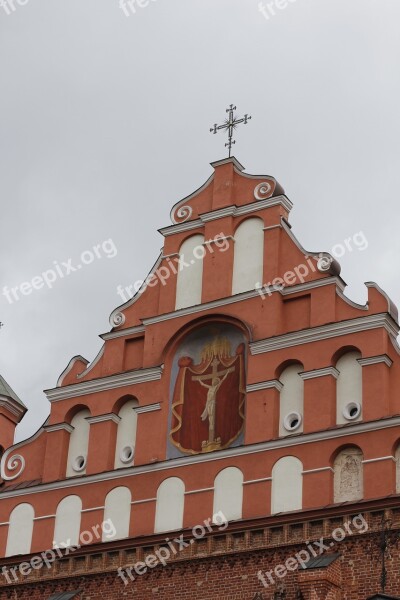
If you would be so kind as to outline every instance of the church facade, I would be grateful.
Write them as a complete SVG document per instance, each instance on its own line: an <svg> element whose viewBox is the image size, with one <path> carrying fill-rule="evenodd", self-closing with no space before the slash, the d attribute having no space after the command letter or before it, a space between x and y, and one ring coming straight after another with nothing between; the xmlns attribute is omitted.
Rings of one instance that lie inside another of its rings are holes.
<svg viewBox="0 0 400 600"><path fill-rule="evenodd" d="M202 187L172 208L172 224L160 230L165 242L161 253L138 293L110 315L111 330L101 336L105 344L91 364L81 356L73 357L54 387L45 391L52 408L45 425L29 439L13 445L13 432L27 410L5 381L0 381L1 446L0 529L0 598L68 600L74 598L92 600L124 598L317 599L364 599L381 590L400 596L397 546L389 547L400 525L400 369L397 310L386 294L373 282L366 283L368 302L360 306L346 297L339 263L327 252L306 252L293 233L288 219L292 204L274 177L248 175L235 157L212 163L213 174Z"/></svg>

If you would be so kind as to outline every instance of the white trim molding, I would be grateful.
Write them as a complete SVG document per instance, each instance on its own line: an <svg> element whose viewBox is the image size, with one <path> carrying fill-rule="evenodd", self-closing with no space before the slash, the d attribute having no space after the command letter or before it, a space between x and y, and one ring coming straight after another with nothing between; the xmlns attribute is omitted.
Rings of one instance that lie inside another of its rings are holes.
<svg viewBox="0 0 400 600"><path fill-rule="evenodd" d="M384 354L385 355L381 355L377 356L358 359L357 360L357 361L362 367L367 366L383 363L387 365L389 368L392 366L393 362L388 355Z"/></svg>
<svg viewBox="0 0 400 600"><path fill-rule="evenodd" d="M233 205L201 214L199 218L178 223L157 230L165 237L192 230L204 227L205 223L229 216L236 217L257 212L263 209L281 205L289 213L293 207L293 203L284 195L282 194L277 196L273 196L267 199L240 206Z"/></svg>
<svg viewBox="0 0 400 600"><path fill-rule="evenodd" d="M246 392L249 393L261 390L270 389L274 389L279 392L283 389L283 384L278 380L267 380L269 381L257 382L259 383L248 384L246 388Z"/></svg>
<svg viewBox="0 0 400 600"><path fill-rule="evenodd" d="M280 223L281 224L277 224L269 226L266 226L262 229L265 231L267 231L275 229L282 229L282 224Z"/></svg>
<svg viewBox="0 0 400 600"><path fill-rule="evenodd" d="M99 506L95 507L92 507L84 509L83 508L80 512L82 513L91 512L98 510L104 510L105 506Z"/></svg>
<svg viewBox="0 0 400 600"><path fill-rule="evenodd" d="M145 331L145 327L142 325L136 326L124 329L121 329L117 331L113 331L102 334L98 336L104 340L115 339L120 337L124 337L137 334L143 334Z"/></svg>
<svg viewBox="0 0 400 600"><path fill-rule="evenodd" d="M161 404L159 403L154 403L154 404L137 407L133 409L137 414L141 414L156 411L161 409Z"/></svg>
<svg viewBox="0 0 400 600"><path fill-rule="evenodd" d="M205 223L227 216L237 217L259 211L263 209L279 205L283 206L289 213L293 207L292 203L285 195L279 195L248 204L240 206L233 205L220 209L201 214L200 217L201 221Z"/></svg>
<svg viewBox="0 0 400 600"><path fill-rule="evenodd" d="M397 337L399 329L397 324L393 320L386 312L381 314L371 315L329 324L278 336L250 343L250 350L252 355L260 354L309 343L375 329L380 328L384 328L390 336Z"/></svg>
<svg viewBox="0 0 400 600"><path fill-rule="evenodd" d="M322 368L310 371L298 373L303 380L307 380L326 376L331 376L337 379L340 373L334 366L330 366L328 367Z"/></svg>
<svg viewBox="0 0 400 600"><path fill-rule="evenodd" d="M215 488L213 487L208 487L210 488L205 488L193 490L185 491L184 494L185 496L188 495L205 492L214 491Z"/></svg>
<svg viewBox="0 0 400 600"><path fill-rule="evenodd" d="M218 308L262 296L262 290L266 287L261 284L256 289L244 292L217 300L180 309L176 311L142 319L144 326L152 325L172 319L199 313L212 309ZM272 294L278 292L282 295L294 294L327 285L337 284L336 286L344 284L338 277L328 277L321 279L312 281L307 283L296 285L282 289L270 285L269 290Z"/></svg>
<svg viewBox="0 0 400 600"><path fill-rule="evenodd" d="M282 288L279 288L279 290L283 296L290 294L294 294L329 285L335 284L337 289L344 290L345 284L342 279L338 276L327 276L329 277L324 277L312 281L290 286L286 286Z"/></svg>
<svg viewBox="0 0 400 600"><path fill-rule="evenodd" d="M83 382L59 388L50 389L45 391L46 396L50 402L54 402L60 400L77 397L108 390L159 380L161 379L163 367L161 366L150 368L140 369L106 377Z"/></svg>
<svg viewBox="0 0 400 600"><path fill-rule="evenodd" d="M5 490L0 493L0 500L7 498L17 497L61 489L71 489L99 482L120 480L121 485L126 485L126 478L156 472L170 472L176 469L178 473L181 468L197 464L201 464L234 458L241 456L259 455L267 451L294 448L301 445L330 440L337 440L340 446L340 439L370 432L391 429L398 429L400 425L400 416L397 416L370 422L359 422L349 425L333 427L332 429L304 434L297 434L251 445L234 447L212 453L194 455L165 460L91 475L84 475L78 478L73 477L55 482L43 483L31 487L15 489L9 491Z"/></svg>
<svg viewBox="0 0 400 600"><path fill-rule="evenodd" d="M74 427L68 423L63 422L63 423L54 424L52 425L48 425L44 426L44 430L49 433L63 430L69 432L67 433L71 433L74 429Z"/></svg>
<svg viewBox="0 0 400 600"><path fill-rule="evenodd" d="M2 395L0 398L0 407L3 407L20 420L21 420L22 416L27 412L27 408L21 404L18 403L13 399L7 396Z"/></svg>
<svg viewBox="0 0 400 600"><path fill-rule="evenodd" d="M111 421L117 424L121 421L121 417L113 413L106 413L108 414L104 414L95 416L86 417L85 420L90 424L94 424L104 422Z"/></svg>
<svg viewBox="0 0 400 600"><path fill-rule="evenodd" d="M302 475L309 474L326 471L334 472L334 470L333 468L328 466L329 467L322 467L313 469L305 470L302 471Z"/></svg>
<svg viewBox="0 0 400 600"><path fill-rule="evenodd" d="M396 462L396 460L393 456L389 455L391 456L380 457L371 459L366 459L361 462L364 464L378 462L386 460L394 460L392 461Z"/></svg>
<svg viewBox="0 0 400 600"><path fill-rule="evenodd" d="M201 219L194 219L196 220L185 221L181 223L178 223L159 229L159 233L166 237L191 230L200 228L204 228L204 225Z"/></svg>
<svg viewBox="0 0 400 600"><path fill-rule="evenodd" d="M263 478L259 478L259 479L243 481L243 485L245 485L259 483L270 481L272 481L272 477L267 477Z"/></svg>

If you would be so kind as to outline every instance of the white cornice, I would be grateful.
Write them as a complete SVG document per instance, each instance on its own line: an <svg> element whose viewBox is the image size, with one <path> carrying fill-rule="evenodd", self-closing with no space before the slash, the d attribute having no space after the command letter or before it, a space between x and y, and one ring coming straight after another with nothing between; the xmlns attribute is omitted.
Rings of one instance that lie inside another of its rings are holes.
<svg viewBox="0 0 400 600"><path fill-rule="evenodd" d="M142 319L144 326L152 325L172 319L199 313L212 309L228 306L235 303L254 298L258 296L262 297L263 288L260 288L241 293L205 303L180 309L176 311L162 314L157 316ZM269 289L270 293L279 293L282 295L294 294L328 285L342 285L342 280L337 277L329 277L285 288L282 291L280 288L272 286Z"/></svg>
<svg viewBox="0 0 400 600"><path fill-rule="evenodd" d="M328 466L329 467L323 467L307 470L302 471L302 475L309 474L325 471L329 471L333 473L334 471L334 469L333 468Z"/></svg>
<svg viewBox="0 0 400 600"><path fill-rule="evenodd" d="M283 384L278 380L267 380L269 381L257 382L259 383L248 384L246 388L246 392L249 393L261 390L270 389L275 389L280 392L283 388Z"/></svg>
<svg viewBox="0 0 400 600"><path fill-rule="evenodd" d="M264 478L259 478L259 479L243 481L243 485L247 485L252 484L265 482L270 481L272 481L272 477L266 477Z"/></svg>
<svg viewBox="0 0 400 600"><path fill-rule="evenodd" d="M291 286L286 286L279 290L283 296L302 292L317 288L335 284L339 290L343 290L346 285L340 277L336 276L323 277L323 278L304 283Z"/></svg>
<svg viewBox="0 0 400 600"><path fill-rule="evenodd" d="M155 403L153 404L134 408L134 411L138 414L142 414L144 413L156 411L161 409L161 407L160 403Z"/></svg>
<svg viewBox="0 0 400 600"><path fill-rule="evenodd" d="M391 460L395 462L396 462L396 458L390 455L389 456L379 457L371 459L366 459L361 462L364 464L365 464L383 461L386 460Z"/></svg>
<svg viewBox="0 0 400 600"><path fill-rule="evenodd" d="M115 375L74 384L60 388L45 390L45 394L50 402L77 397L108 390L153 381L160 380L162 373L162 366L132 371Z"/></svg>
<svg viewBox="0 0 400 600"><path fill-rule="evenodd" d="M233 156L231 157L230 157L211 162L210 165L215 169L220 166L228 164L233 164L235 170L237 170L241 174L245 167L236 159L237 158Z"/></svg>
<svg viewBox="0 0 400 600"><path fill-rule="evenodd" d="M158 230L162 235L166 237L199 228L204 226L205 223L229 216L236 217L259 211L263 209L281 205L289 212L293 207L292 202L284 195L280 195L258 201L253 201L252 203L240 206L233 205L205 213L201 214L199 219L187 221L162 228Z"/></svg>
<svg viewBox="0 0 400 600"><path fill-rule="evenodd" d="M172 319L199 313L207 310L229 305L248 299L257 297L259 294L257 290L250 290L250 291L221 299L185 308L180 309L174 312L166 313L156 316L143 319L143 324L146 326L155 324Z"/></svg>
<svg viewBox="0 0 400 600"><path fill-rule="evenodd" d="M18 403L10 397L1 395L0 398L0 407L4 407L10 413L19 418L23 416L27 410L24 406Z"/></svg>
<svg viewBox="0 0 400 600"><path fill-rule="evenodd" d="M159 233L166 237L180 233L192 230L192 229L203 228L204 224L201 219L195 219L195 220L183 222L184 223L179 223L162 228L158 229Z"/></svg>
<svg viewBox="0 0 400 600"><path fill-rule="evenodd" d="M276 225L267 226L262 229L265 231L267 231L275 229L282 229L282 225L280 224L274 224Z"/></svg>
<svg viewBox="0 0 400 600"><path fill-rule="evenodd" d="M381 355L377 356L358 359L357 360L357 361L362 367L382 363L386 364L389 368L392 366L393 362L388 355L384 354L385 355Z"/></svg>
<svg viewBox="0 0 400 600"><path fill-rule="evenodd" d="M289 213L293 207L293 203L284 195L279 195L263 200L258 200L253 203L248 205L244 205L237 208L235 216L239 216L267 208L280 205L284 207Z"/></svg>
<svg viewBox="0 0 400 600"><path fill-rule="evenodd" d="M230 206L215 210L205 213L200 214L199 216L202 223L205 223L222 218L230 216L235 216L236 212L236 205L230 205Z"/></svg>
<svg viewBox="0 0 400 600"><path fill-rule="evenodd" d="M195 493L201 493L205 492L214 491L214 487L208 487L210 488L205 488L192 490L186 491L184 493L185 497L187 495L197 494Z"/></svg>
<svg viewBox="0 0 400 600"><path fill-rule="evenodd" d="M384 328L390 336L396 337L398 333L398 327L387 313L372 315L339 322L282 335L254 342L250 344L250 350L252 355L264 353L278 350L308 343L315 342L336 337L353 334L378 328Z"/></svg>
<svg viewBox="0 0 400 600"><path fill-rule="evenodd" d="M306 444L331 440L340 440L340 438L393 428L398 428L400 424L400 416L369 422L358 422L351 425L340 426L327 430L305 434L294 435L247 446L241 446L206 454L201 454L162 461L149 464L124 468L92 475L85 475L78 478L72 477L68 479L49 483L38 484L29 488L14 489L0 493L0 499L29 495L59 489L70 489L99 482L110 481L132 477L152 472L169 471L188 466L232 458L259 454L267 451L290 448Z"/></svg>
<svg viewBox="0 0 400 600"><path fill-rule="evenodd" d="M121 421L121 417L113 413L110 413L106 414L94 416L84 418L89 424L93 424L111 421L117 424Z"/></svg>
<svg viewBox="0 0 400 600"><path fill-rule="evenodd" d="M66 431L71 434L74 429L74 427L67 423L59 423L57 424L44 426L44 430L49 433L59 431Z"/></svg>
<svg viewBox="0 0 400 600"><path fill-rule="evenodd" d="M102 334L99 337L105 340L115 339L121 337L125 337L137 334L141 334L145 332L145 327L142 325L136 326L128 328L110 332Z"/></svg>
<svg viewBox="0 0 400 600"><path fill-rule="evenodd" d="M254 201L250 204L239 206L233 205L205 213L201 214L200 217L201 221L205 223L225 217L229 216L236 217L255 212L267 208L280 205L284 207L289 212L293 206L292 202L284 195L277 196L258 201Z"/></svg>
<svg viewBox="0 0 400 600"><path fill-rule="evenodd" d="M312 379L321 377L326 376L333 376L336 380L339 376L339 372L334 366L330 366L323 368L314 370L306 372L299 373L300 377L304 380Z"/></svg>
<svg viewBox="0 0 400 600"><path fill-rule="evenodd" d="M336 285L336 288L342 289L345 285L343 281L340 277L332 276L319 279L301 284L285 287L281 289L277 286L268 286L269 292L263 292L264 287L257 289L201 304L188 307L171 312L143 319L143 325L114 331L100 335L101 338L105 340L128 336L145 332L145 327L172 319L197 314L209 310L226 306L249 299L268 294L279 293L283 296L297 294L328 285Z"/></svg>

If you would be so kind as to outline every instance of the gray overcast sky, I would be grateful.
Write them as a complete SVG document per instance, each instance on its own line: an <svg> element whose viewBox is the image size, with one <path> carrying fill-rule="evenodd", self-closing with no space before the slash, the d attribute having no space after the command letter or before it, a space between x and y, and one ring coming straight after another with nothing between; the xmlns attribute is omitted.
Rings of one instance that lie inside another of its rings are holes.
<svg viewBox="0 0 400 600"><path fill-rule="evenodd" d="M294 232L308 250L328 250L361 230L369 241L367 250L348 252L340 259L349 297L362 303L367 299L363 281L375 280L400 305L398 208L400 136L400 37L398 33L400 6L399 0L298 0L263 16L256 0L151 0L147 6L125 14L116 0L23 0L23 5L14 0L16 11L0 5L0 222L0 319L5 325L0 331L0 372L30 409L18 430L18 440L32 434L48 416L49 405L41 390L55 386L58 377L73 355L80 354L92 361L102 344L98 334L109 330L108 314L122 302L115 289L145 277L157 256L163 241L156 229L169 224L169 207L201 185L212 172L209 162L225 157L224 134L211 135L208 127L223 120L226 106L236 102L239 115L249 112L253 120L237 132L235 154L249 173L275 175L295 205L290 217ZM53 289L41 289L10 304L1 290L18 285L71 258L76 263L83 252L111 238L119 253L113 258L104 257L55 282Z"/></svg>

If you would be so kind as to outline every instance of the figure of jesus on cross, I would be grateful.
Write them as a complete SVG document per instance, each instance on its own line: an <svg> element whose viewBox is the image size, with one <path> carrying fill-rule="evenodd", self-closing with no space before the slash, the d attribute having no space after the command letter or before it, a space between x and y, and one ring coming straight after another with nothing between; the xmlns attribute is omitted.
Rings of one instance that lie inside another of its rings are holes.
<svg viewBox="0 0 400 600"><path fill-rule="evenodd" d="M221 386L229 374L235 370L235 366L218 372L218 366L220 365L220 361L215 357L211 364L212 368L212 372L207 375L195 376L191 380L197 381L204 387L208 389L207 394L207 399L205 407L201 417L202 421L205 421L208 417L209 425L209 433L208 440L202 442L202 447L204 452L215 450L221 445L221 438L215 438L215 424L216 410L217 394ZM211 382L210 386L203 382L208 380L212 381Z"/></svg>

